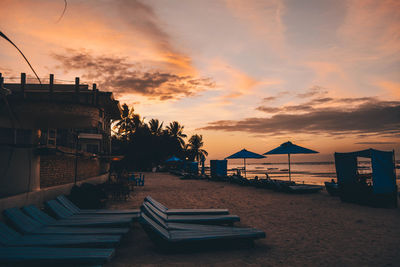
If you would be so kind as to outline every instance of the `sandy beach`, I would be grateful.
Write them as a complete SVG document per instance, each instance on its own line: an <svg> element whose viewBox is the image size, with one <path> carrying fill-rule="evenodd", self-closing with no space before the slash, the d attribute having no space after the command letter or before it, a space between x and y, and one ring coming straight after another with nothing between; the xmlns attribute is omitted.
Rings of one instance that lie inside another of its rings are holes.
<svg viewBox="0 0 400 267"><path fill-rule="evenodd" d="M158 251L139 224L135 224L130 234L117 249L115 258L105 266L134 266L138 265L155 266L186 266L190 265L235 266L251 265L258 266L400 266L400 209L379 209L341 202L338 198L329 196L325 191L317 194L305 195L292 195L249 187L242 187L234 184L196 180L181 180L177 177L164 173L146 173L145 187L136 187L132 197L126 202L110 203L110 208L139 208L145 196L150 195L167 206L172 208L228 208L232 214L240 215L241 220L237 226L249 226L261 229L266 232L267 238L256 241L254 248L167 254Z"/></svg>

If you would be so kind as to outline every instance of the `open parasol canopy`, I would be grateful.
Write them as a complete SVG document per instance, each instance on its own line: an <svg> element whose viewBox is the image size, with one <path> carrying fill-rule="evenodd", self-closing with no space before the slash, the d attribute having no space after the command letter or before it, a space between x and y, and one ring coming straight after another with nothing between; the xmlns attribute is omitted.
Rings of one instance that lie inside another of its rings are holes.
<svg viewBox="0 0 400 267"><path fill-rule="evenodd" d="M178 162L183 161L177 157L173 156L172 157L166 160L165 162Z"/></svg>
<svg viewBox="0 0 400 267"><path fill-rule="evenodd" d="M236 159L243 158L244 162L244 166L245 178L246 176L246 158L253 158L257 159L262 158L266 158L265 156L252 152L249 151L245 149L242 149L242 150L227 157L224 159Z"/></svg>
<svg viewBox="0 0 400 267"><path fill-rule="evenodd" d="M288 161L289 169L288 167L289 177L289 181L291 181L291 176L290 159L290 155L293 154L304 154L319 153L319 152L309 149L296 145L289 141L284 143L283 143L278 147L270 151L263 154L263 155L280 154L288 154Z"/></svg>

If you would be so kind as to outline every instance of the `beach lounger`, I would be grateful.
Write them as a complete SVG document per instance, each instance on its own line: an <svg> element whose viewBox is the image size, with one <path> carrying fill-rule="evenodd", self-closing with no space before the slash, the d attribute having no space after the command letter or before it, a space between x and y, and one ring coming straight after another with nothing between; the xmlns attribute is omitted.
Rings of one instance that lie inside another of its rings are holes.
<svg viewBox="0 0 400 267"><path fill-rule="evenodd" d="M339 196L340 194L339 185L337 183L331 182L323 182L325 183L325 187L328 193L332 196Z"/></svg>
<svg viewBox="0 0 400 267"><path fill-rule="evenodd" d="M221 230L241 232L254 232L259 233L263 231L253 228L246 228L230 226L211 225L183 223L168 223L166 222L159 216L146 206L144 205L141 206L142 214L146 214L149 217L154 221L164 228L168 230L195 230L210 231L208 232L215 231L221 231Z"/></svg>
<svg viewBox="0 0 400 267"><path fill-rule="evenodd" d="M160 211L156 208L150 203L145 201L143 205L148 207L149 208L161 218L166 222L173 222L188 223L211 224L232 224L237 221L241 221L239 217L235 215L179 215L168 215Z"/></svg>
<svg viewBox="0 0 400 267"><path fill-rule="evenodd" d="M8 264L5 266L8 266L17 264L27 266L50 266L63 265L78 266L85 265L89 266L100 265L110 261L115 252L114 249L84 248L57 248L35 247L0 247L0 264Z"/></svg>
<svg viewBox="0 0 400 267"><path fill-rule="evenodd" d="M204 248L213 249L217 247L223 247L245 242L246 245L252 244L255 239L261 238L265 238L265 233L261 231L259 232L248 232L232 231L224 229L218 230L196 230L198 229L190 230L167 230L144 213L141 214L140 222L145 230L149 235L150 238L158 245L166 249L173 249L177 248L182 249L189 249L193 246L197 246L197 248Z"/></svg>
<svg viewBox="0 0 400 267"><path fill-rule="evenodd" d="M309 193L316 193L323 189L323 187L318 185L304 185L301 184L297 185L293 185L288 187L287 190L288 193L304 194Z"/></svg>
<svg viewBox="0 0 400 267"><path fill-rule="evenodd" d="M57 201L53 200L45 202L45 207L59 219L62 219L70 221L93 222L115 223L126 224L130 224L136 216L128 215L75 215Z"/></svg>
<svg viewBox="0 0 400 267"><path fill-rule="evenodd" d="M160 211L168 215L216 215L229 214L229 211L226 209L170 209L165 206L150 196L147 196L144 200L150 203L156 208Z"/></svg>
<svg viewBox="0 0 400 267"><path fill-rule="evenodd" d="M95 218L101 220L131 220L139 218L139 214L111 214L107 215L103 214L75 214L72 212L59 202L55 200L50 200L45 203L45 207L51 211L57 218L67 219L90 219Z"/></svg>
<svg viewBox="0 0 400 267"><path fill-rule="evenodd" d="M107 221L86 220L82 220L56 219L43 212L34 206L28 206L23 208L23 211L35 220L46 226L65 227L117 227L120 229L119 227L130 227L132 223Z"/></svg>
<svg viewBox="0 0 400 267"><path fill-rule="evenodd" d="M120 243L121 236L117 235L22 235L1 222L0 223L0 243L2 246L13 247L26 246L57 247L55 246L64 247L114 247Z"/></svg>
<svg viewBox="0 0 400 267"><path fill-rule="evenodd" d="M138 209L132 209L118 210L98 209L81 209L77 206L65 196L61 195L57 197L57 200L74 214L87 214L85 215L98 214L104 215L113 214L117 215L126 214L131 214L138 218L139 216L140 210Z"/></svg>
<svg viewBox="0 0 400 267"><path fill-rule="evenodd" d="M9 223L20 232L24 234L61 234L65 235L88 234L98 234L103 235L107 234L116 235L126 234L129 230L129 228L89 228L67 227L61 227L45 226L46 224L35 220L29 216L25 214L20 210L16 208L12 208L10 209L6 209L3 213ZM28 210L31 209L39 209L34 206L30 206L24 208ZM50 220L52 219L50 216Z"/></svg>

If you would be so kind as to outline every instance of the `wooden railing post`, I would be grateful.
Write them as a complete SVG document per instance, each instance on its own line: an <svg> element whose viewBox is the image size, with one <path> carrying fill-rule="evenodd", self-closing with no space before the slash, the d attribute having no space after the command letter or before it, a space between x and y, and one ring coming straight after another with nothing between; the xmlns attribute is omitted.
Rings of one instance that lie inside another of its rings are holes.
<svg viewBox="0 0 400 267"><path fill-rule="evenodd" d="M21 92L24 98L25 98L25 91L26 79L26 75L25 73L21 73Z"/></svg>
<svg viewBox="0 0 400 267"><path fill-rule="evenodd" d="M79 77L76 77L75 80L75 92L76 102L79 102L79 81L80 83Z"/></svg>
<svg viewBox="0 0 400 267"><path fill-rule="evenodd" d="M54 74L50 74L49 81L49 88L50 98L53 98L54 89L53 84L54 86Z"/></svg>

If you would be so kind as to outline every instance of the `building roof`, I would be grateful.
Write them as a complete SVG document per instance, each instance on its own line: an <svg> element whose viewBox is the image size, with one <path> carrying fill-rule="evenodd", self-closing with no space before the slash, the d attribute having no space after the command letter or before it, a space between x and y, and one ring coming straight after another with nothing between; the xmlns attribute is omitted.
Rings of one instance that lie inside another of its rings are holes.
<svg viewBox="0 0 400 267"><path fill-rule="evenodd" d="M8 83L3 86L12 92L8 97L10 102L22 100L33 102L45 102L47 101L65 103L71 103L85 105L91 105L103 108L105 113L109 115L113 119L119 119L121 108L118 101L114 99L112 92L99 91L98 89L90 90L87 84L80 84L77 91L75 84L53 84L51 89L49 84L26 84L22 85L18 83Z"/></svg>

